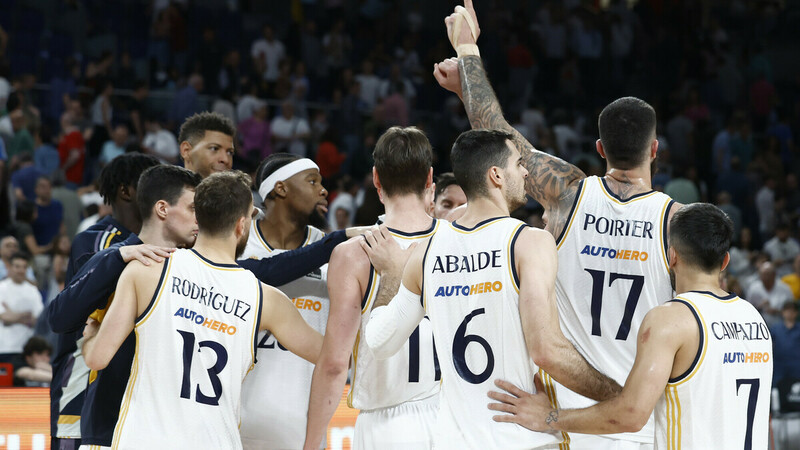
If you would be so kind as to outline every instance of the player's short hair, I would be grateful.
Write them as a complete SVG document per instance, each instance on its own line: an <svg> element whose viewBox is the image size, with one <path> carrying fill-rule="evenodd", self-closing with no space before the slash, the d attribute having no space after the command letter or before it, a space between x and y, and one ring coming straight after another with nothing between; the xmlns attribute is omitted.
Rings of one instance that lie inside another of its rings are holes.
<svg viewBox="0 0 800 450"><path fill-rule="evenodd" d="M487 170L494 166L502 168L506 167L508 158L511 151L507 145L507 141L511 140L514 136L507 132L499 130L478 129L464 132L456 139L451 151L451 161L455 177L465 194L468 200L487 195L489 191L485 177Z"/></svg>
<svg viewBox="0 0 800 450"><path fill-rule="evenodd" d="M423 195L426 185L428 174L432 165L432 150L430 142L422 131L415 127L399 127L395 126L388 129L378 140L373 153L374 165L383 189L388 196L410 194Z"/></svg>
<svg viewBox="0 0 800 450"><path fill-rule="evenodd" d="M186 119L180 128L178 142L181 143L185 141L193 145L203 139L207 131L216 131L234 137L236 133L236 128L233 122L228 118L219 113L206 111L195 114Z"/></svg>
<svg viewBox="0 0 800 450"><path fill-rule="evenodd" d="M631 169L646 160L650 144L655 137L656 129L656 114L654 109L646 102L635 97L624 97L616 100L605 107L599 115L598 122L600 139L607 158L612 166L621 169Z"/></svg>
<svg viewBox="0 0 800 450"><path fill-rule="evenodd" d="M733 223L727 215L716 206L706 203L694 203L683 207L674 214L670 222L669 237L669 244L688 265L699 268L705 272L711 272L720 268L729 249L734 235Z"/></svg>
<svg viewBox="0 0 800 450"><path fill-rule="evenodd" d="M274 172L288 164L301 158L300 156L288 153L273 153L263 160L259 165L256 172L256 176L255 185L256 189ZM271 198L271 193L267 196Z"/></svg>
<svg viewBox="0 0 800 450"><path fill-rule="evenodd" d="M119 188L126 186L137 186L141 174L148 168L161 164L154 156L137 153L126 153L115 158L106 165L100 173L98 181L98 191L103 198L105 203L111 205L116 201Z"/></svg>
<svg viewBox="0 0 800 450"><path fill-rule="evenodd" d="M142 173L137 186L137 205L143 221L150 218L154 205L162 199L172 206L178 201L183 192L184 188L194 190L202 179L200 175L181 167L170 165L157 165L146 170Z"/></svg>
<svg viewBox="0 0 800 450"><path fill-rule="evenodd" d="M23 356L25 357L30 356L34 354L41 353L52 353L52 347L48 341L42 337L38 336L32 336L26 343L23 348Z"/></svg>
<svg viewBox="0 0 800 450"><path fill-rule="evenodd" d="M448 187L452 185L458 186L459 184L453 172L446 172L439 175L436 179L436 186L434 196L435 201L444 191Z"/></svg>
<svg viewBox="0 0 800 450"><path fill-rule="evenodd" d="M252 206L251 179L248 175L237 170L212 174L201 182L197 187L195 195L195 213L200 233L204 233L215 236L221 236L233 231L237 221L242 217L250 217Z"/></svg>
<svg viewBox="0 0 800 450"><path fill-rule="evenodd" d="M14 260L22 260L27 264L31 263L30 262L30 258L26 253L20 252L16 252L10 257L9 262L13 263Z"/></svg>

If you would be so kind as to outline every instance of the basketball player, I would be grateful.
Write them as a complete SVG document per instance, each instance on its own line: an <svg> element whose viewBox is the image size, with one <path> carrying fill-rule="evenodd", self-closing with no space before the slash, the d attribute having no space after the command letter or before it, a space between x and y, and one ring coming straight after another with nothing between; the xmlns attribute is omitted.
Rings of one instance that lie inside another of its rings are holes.
<svg viewBox="0 0 800 450"><path fill-rule="evenodd" d="M441 174L436 180L435 191L433 217L440 219L446 219L449 213L454 209L466 203L466 197L463 190L459 185L452 171Z"/></svg>
<svg viewBox="0 0 800 450"><path fill-rule="evenodd" d="M246 245L251 219L255 214L250 194L250 179L240 171L212 174L197 187L194 204L199 232L194 249L178 250L163 263L146 265L134 261L122 272L115 297L100 328L93 324L87 326L84 352L88 366L98 371L106 366L131 330L136 334L136 351L131 374L114 435L113 448L176 447L189 448L242 448L238 429L241 383L255 362L256 333L261 329L269 329L293 351L312 362L319 356L322 337L308 326L283 293L258 281L253 274L236 265L235 257Z"/></svg>
<svg viewBox="0 0 800 450"><path fill-rule="evenodd" d="M242 442L244 449L300 449L304 443L313 365L288 351L284 343L277 341L270 331L262 331L258 336L259 362L243 384ZM323 185L318 166L311 160L287 153L269 155L258 167L255 183L263 200L264 216L261 220L253 220L243 258L268 258L292 249L304 247L323 238L326 234L311 224L324 224L327 210L327 192ZM320 334L324 334L330 306L327 289L327 263L320 268L278 288L291 299L305 321ZM264 405L281 405L279 408Z"/></svg>
<svg viewBox="0 0 800 450"><path fill-rule="evenodd" d="M448 60L436 65L435 74L440 84L462 96L472 127L502 129L514 134L513 141L530 173L525 190L545 208L546 229L556 238L559 262L559 270L556 284L558 308L563 332L594 367L623 384L633 364L635 353L635 339L644 316L650 309L671 299L673 295L668 276L666 238L668 219L681 205L651 188L652 167L657 151L655 110L644 101L631 97L618 99L604 108L598 120L600 137L596 144L598 154L608 162L605 177L587 177L576 167L548 154L536 150L506 122L485 73L475 43L479 29L471 1L467 2L445 21L460 58L456 61ZM614 435L608 439L596 436L571 436L572 448L598 449L629 445L634 448L652 449L652 421L640 433ZM564 407L585 407L594 403L559 386L555 386L558 404ZM549 376L544 381L551 389Z"/></svg>
<svg viewBox="0 0 800 450"><path fill-rule="evenodd" d="M728 449L766 449L769 445L769 411L772 374L772 341L766 324L752 304L719 288L720 273L729 262L728 250L733 236L733 226L726 214L711 204L686 205L671 219L669 260L678 295L671 301L650 311L644 319L637 339L638 345L635 363L620 396L584 409L555 409L543 394L530 395L507 383L497 383L511 395L493 392L489 396L502 403L490 404L491 409L508 413L494 418L499 421L516 423L540 431L554 430L604 434L641 430L655 408L655 448Z"/></svg>
<svg viewBox="0 0 800 450"><path fill-rule="evenodd" d="M510 211L525 204L524 178L528 175L518 151L511 145L511 134L494 130L475 130L462 133L453 146L451 158L455 174L468 199L466 213L454 223L442 225L426 245L420 245L413 251L405 268L400 291L387 306L374 308L364 338L376 359L393 355L427 313L430 317L443 374L441 403L434 441L436 448L550 448L565 441L565 436L541 433L531 434L517 425L493 423L484 403L492 381L499 378L509 379L531 388L534 375L539 367L586 395L601 399L609 398L619 392L619 386L612 380L593 369L564 337L559 328L555 302L554 282L557 265L555 248L552 237L508 216Z"/></svg>
<svg viewBox="0 0 800 450"><path fill-rule="evenodd" d="M334 250L329 266L329 293L331 306L322 352L313 372L305 446L307 450L317 449L324 438L328 424L338 404L352 359L351 387L348 396L348 406L361 410L356 422L353 449L426 449L431 447L431 439L437 410L440 375L435 356L429 321L415 324L399 345L402 349L391 358L381 361L376 360L366 346L363 335L377 290L385 281L371 265L368 257L361 247L361 238L343 243ZM385 226L400 246L405 248L432 235L440 224L427 214L425 197L432 184L432 149L426 136L417 128L392 127L379 138L373 153L374 162L373 179L386 209Z"/></svg>
<svg viewBox="0 0 800 450"><path fill-rule="evenodd" d="M69 285L74 276L95 253L128 238L131 233L138 233L142 222L136 203L136 186L142 171L160 163L152 156L132 153L119 156L104 167L99 176L98 189L104 201L112 207L112 214L103 218L86 230L76 235L72 243L64 285ZM84 315L78 327L59 335L53 360L53 378L50 386L51 408L51 449L76 450L81 444L81 425L80 416L84 401L89 372L80 353L81 341L81 328L86 319ZM63 309L56 310L52 301L46 311L48 322L53 330L59 329L59 322L65 313L72 310L73 305L63 303Z"/></svg>

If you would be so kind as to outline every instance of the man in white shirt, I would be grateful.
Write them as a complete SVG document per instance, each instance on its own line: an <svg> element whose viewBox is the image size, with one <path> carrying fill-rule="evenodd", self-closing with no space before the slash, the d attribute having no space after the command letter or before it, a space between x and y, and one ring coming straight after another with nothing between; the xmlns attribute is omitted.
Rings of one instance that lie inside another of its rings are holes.
<svg viewBox="0 0 800 450"><path fill-rule="evenodd" d="M173 133L167 130L163 129L157 119L150 117L145 119L145 128L147 132L143 141L143 145L145 152L158 158L162 163L169 164L174 164L178 161L179 149L177 139Z"/></svg>
<svg viewBox="0 0 800 450"><path fill-rule="evenodd" d="M768 325L772 325L781 321L781 309L784 303L789 300L793 300L793 294L790 287L785 283L776 277L776 270L773 262L765 261L759 268L759 275L758 280L754 281L747 289L747 298L761 313Z"/></svg>
<svg viewBox="0 0 800 450"><path fill-rule="evenodd" d="M271 123L271 129L275 145L274 146L275 152L288 152L302 157L306 157L306 142L310 134L310 128L306 119L294 115L294 104L290 101L284 101L281 106L281 115L275 117Z"/></svg>
<svg viewBox="0 0 800 450"><path fill-rule="evenodd" d="M792 272L792 263L797 255L800 254L800 245L796 239L790 237L790 226L786 223L779 223L775 231L775 236L764 244L763 250L770 255L771 260L775 266L779 278Z"/></svg>
<svg viewBox="0 0 800 450"><path fill-rule="evenodd" d="M251 56L255 61L263 57L265 65L264 78L267 82L273 82L278 78L279 72L279 63L285 56L285 48L283 43L274 38L274 32L271 26L265 25L262 30L263 38L254 41L251 47Z"/></svg>
<svg viewBox="0 0 800 450"><path fill-rule="evenodd" d="M25 343L34 334L33 329L37 318L43 309L42 297L37 288L26 280L26 272L28 268L28 261L24 255L18 253L11 257L11 264L9 270L9 277L0 282L0 362L9 361L22 353Z"/></svg>
<svg viewBox="0 0 800 450"><path fill-rule="evenodd" d="M377 103L379 97L382 81L378 76L374 74L374 66L371 60L365 60L362 64L362 69L361 73L355 76L355 80L359 83L360 87L359 97L367 106L371 111Z"/></svg>

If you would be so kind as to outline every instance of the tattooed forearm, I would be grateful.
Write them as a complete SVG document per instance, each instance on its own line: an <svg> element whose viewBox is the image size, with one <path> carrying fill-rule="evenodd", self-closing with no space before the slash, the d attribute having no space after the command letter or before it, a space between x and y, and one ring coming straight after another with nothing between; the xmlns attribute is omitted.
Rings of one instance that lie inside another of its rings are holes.
<svg viewBox="0 0 800 450"><path fill-rule="evenodd" d="M557 423L558 422L559 412L558 410L551 410L545 420L545 422L552 430L553 426L553 423Z"/></svg>
<svg viewBox="0 0 800 450"><path fill-rule="evenodd" d="M535 150L531 144L505 120L498 100L489 82L480 58L476 56L467 56L459 59L459 72L462 89L462 96L466 111L473 129L483 128L504 130L512 134L514 143L522 157L529 175L526 181L526 192L545 207L548 215L548 231L557 236L570 209L576 191L575 182L587 176L575 166L549 154Z"/></svg>

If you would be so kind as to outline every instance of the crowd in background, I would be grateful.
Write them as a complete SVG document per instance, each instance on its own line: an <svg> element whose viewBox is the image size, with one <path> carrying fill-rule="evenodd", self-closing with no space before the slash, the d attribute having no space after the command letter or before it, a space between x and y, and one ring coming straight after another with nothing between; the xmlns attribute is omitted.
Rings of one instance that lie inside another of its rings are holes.
<svg viewBox="0 0 800 450"><path fill-rule="evenodd" d="M14 310L9 297L21 283L0 281L0 353L20 353L36 327L38 310L62 288L70 244L74 234L109 212L93 185L102 166L125 152L146 152L166 163L180 163L177 129L187 116L208 109L232 118L238 129L235 167L252 173L263 158L274 152L289 152L315 159L331 195L330 228L372 223L382 210L371 180L371 150L382 131L393 125L414 125L425 131L434 147L436 174L449 171L448 153L454 138L471 126L459 99L438 86L431 74L434 63L452 56L441 21L455 3L388 0L202 1L0 0L0 236L0 279L20 270L38 288L23 295L32 310ZM776 331L776 378L800 378L800 329L794 325L800 293L800 246L798 242L800 153L795 138L800 130L800 71L793 55L800 16L799 2L770 0L495 1L477 4L482 27L479 43L486 67L508 120L537 148L574 163L590 175L603 174L606 167L595 151L597 115L604 105L619 96L633 95L648 101L657 110L659 149L653 185L682 203L713 201L733 219L737 235L725 281L727 288L754 303ZM536 227L542 225L542 208L533 202L514 214ZM38 355L47 344L36 340Z"/></svg>

